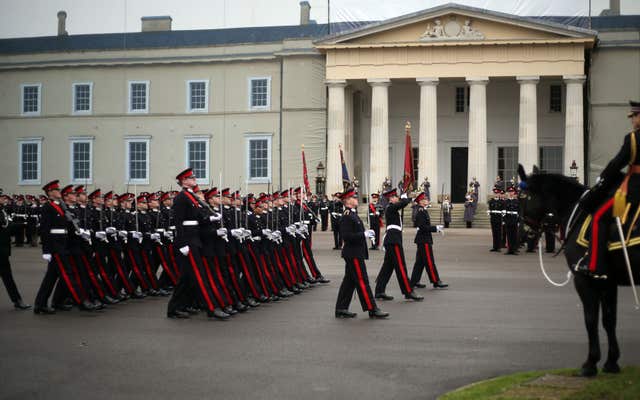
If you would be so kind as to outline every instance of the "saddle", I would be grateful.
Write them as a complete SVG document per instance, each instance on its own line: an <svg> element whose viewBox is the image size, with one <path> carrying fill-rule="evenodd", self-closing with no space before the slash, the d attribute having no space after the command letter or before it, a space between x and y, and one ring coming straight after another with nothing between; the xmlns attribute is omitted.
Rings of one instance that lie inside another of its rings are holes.
<svg viewBox="0 0 640 400"><path fill-rule="evenodd" d="M625 211L621 218L621 220L627 248L640 245L640 205L635 206L635 210L632 210L631 204L627 203ZM589 214L585 219L582 224L578 235L577 242L581 247L589 248L589 239L591 235L592 223L592 214ZM608 242L607 247L608 251L622 250L622 245L615 221L609 228Z"/></svg>

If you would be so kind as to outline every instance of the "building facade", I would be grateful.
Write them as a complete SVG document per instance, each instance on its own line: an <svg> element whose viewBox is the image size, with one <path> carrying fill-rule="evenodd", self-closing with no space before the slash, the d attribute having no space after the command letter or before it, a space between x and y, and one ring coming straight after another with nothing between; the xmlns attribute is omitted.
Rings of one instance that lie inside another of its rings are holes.
<svg viewBox="0 0 640 400"><path fill-rule="evenodd" d="M433 191L451 193L457 202L463 197L469 180L476 177L486 195L496 175L511 179L519 162L529 169L535 164L547 171L569 174L574 160L581 180L593 179L616 149L626 129L624 109L627 99L640 98L640 39L635 17L603 17L592 30L547 20L517 17L458 5L448 5L348 30L338 24L331 27L309 23L308 5L303 2L300 26L190 31L171 31L170 17L143 18L141 33L67 36L61 14L58 37L0 40L0 129L3 135L1 187L7 192L37 193L41 184L53 178L123 191L169 189L176 171L189 165L195 169L201 184L240 187L256 192L302 183L300 148L303 144L312 181L319 163L326 165L327 193L341 189L339 146L343 145L348 170L373 190L379 189L386 176L398 182L403 172L405 123L410 121L418 180L428 177Z"/></svg>

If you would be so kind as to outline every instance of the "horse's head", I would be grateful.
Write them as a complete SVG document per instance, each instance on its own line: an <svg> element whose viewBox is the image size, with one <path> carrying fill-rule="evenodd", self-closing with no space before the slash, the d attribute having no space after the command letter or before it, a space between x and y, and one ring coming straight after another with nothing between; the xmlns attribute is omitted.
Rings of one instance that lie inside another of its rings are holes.
<svg viewBox="0 0 640 400"><path fill-rule="evenodd" d="M518 172L521 181L520 202L521 210L525 223L535 230L539 230L541 228L543 221L551 216L555 219L562 219L569 213L571 208L579 198L585 188L574 179L560 174L553 174L541 173L535 165L531 174L527 175L522 165L519 165Z"/></svg>

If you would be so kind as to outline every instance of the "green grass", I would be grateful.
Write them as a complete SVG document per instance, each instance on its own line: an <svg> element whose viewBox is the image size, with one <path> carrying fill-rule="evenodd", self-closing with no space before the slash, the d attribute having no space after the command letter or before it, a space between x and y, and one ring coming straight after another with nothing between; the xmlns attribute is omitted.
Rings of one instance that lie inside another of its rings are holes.
<svg viewBox="0 0 640 400"><path fill-rule="evenodd" d="M578 371L574 369L523 372L496 378L476 383L456 390L440 397L439 400L579 400L640 400L640 367L625 367L620 374L600 374L595 378L576 378ZM562 381L566 380L566 386L561 382L531 384L537 379L546 375L555 375L558 380Z"/></svg>

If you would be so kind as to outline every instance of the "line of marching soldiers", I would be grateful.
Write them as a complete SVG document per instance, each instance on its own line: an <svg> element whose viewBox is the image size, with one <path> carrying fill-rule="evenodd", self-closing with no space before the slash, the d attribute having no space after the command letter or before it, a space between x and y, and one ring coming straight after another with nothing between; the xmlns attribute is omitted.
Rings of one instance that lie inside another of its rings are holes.
<svg viewBox="0 0 640 400"><path fill-rule="evenodd" d="M38 244L38 228L40 217L41 205L47 201L47 196L42 196L38 197L31 195L16 194L12 196L3 195L3 208L8 217L9 225L9 235L13 238L13 242L16 247L22 247L26 244L36 247Z"/></svg>
<svg viewBox="0 0 640 400"><path fill-rule="evenodd" d="M311 246L310 224L315 223L315 219L300 198L300 190L254 196L250 194L242 199L239 192L214 188L202 192L196 184L179 192L142 193L136 196L131 193L116 195L111 192L103 194L97 189L88 194L83 186L60 188L58 181L52 181L43 187L49 199L42 207L40 230L43 246L43 257L49 264L33 308L36 314L51 314L58 310L70 310L74 304L83 310L91 311L132 298L171 295L167 317L184 318L203 310L211 317L224 319L265 302L276 301L299 293L316 283L327 283L316 265ZM53 292L51 307L47 304Z"/></svg>
<svg viewBox="0 0 640 400"><path fill-rule="evenodd" d="M519 192L517 185L513 181L503 182L499 177L493 187L493 197L489 200L487 213L489 214L492 234L492 252L498 252L505 247L508 255L517 255L521 246L526 245L526 252L534 252L539 238L537 232L528 228L522 219L520 213ZM555 252L555 235L558 225L556 217L552 214L548 214L542 222L545 241L546 252Z"/></svg>

